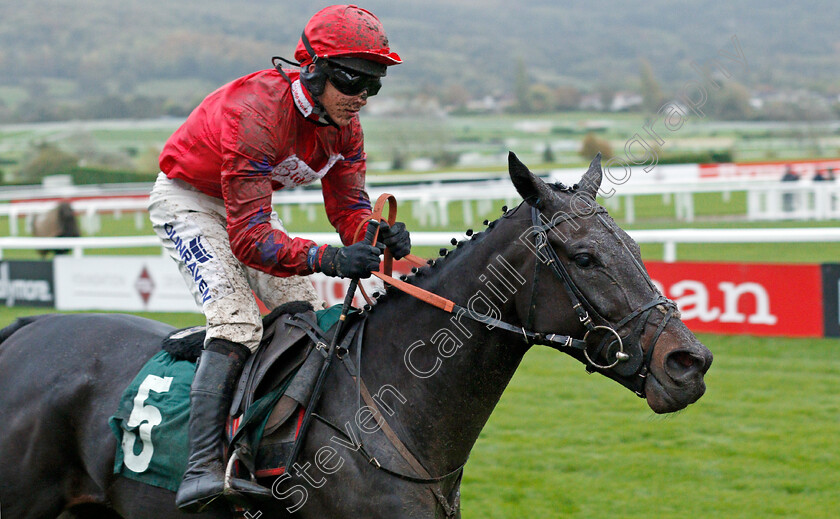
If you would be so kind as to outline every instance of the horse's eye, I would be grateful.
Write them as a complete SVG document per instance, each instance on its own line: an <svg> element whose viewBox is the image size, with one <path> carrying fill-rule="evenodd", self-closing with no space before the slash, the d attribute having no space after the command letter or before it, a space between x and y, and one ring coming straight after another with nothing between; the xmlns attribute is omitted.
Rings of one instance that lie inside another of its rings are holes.
<svg viewBox="0 0 840 519"><path fill-rule="evenodd" d="M583 253L574 256L573 260L578 267L583 268L590 268L596 264L594 257L589 254Z"/></svg>

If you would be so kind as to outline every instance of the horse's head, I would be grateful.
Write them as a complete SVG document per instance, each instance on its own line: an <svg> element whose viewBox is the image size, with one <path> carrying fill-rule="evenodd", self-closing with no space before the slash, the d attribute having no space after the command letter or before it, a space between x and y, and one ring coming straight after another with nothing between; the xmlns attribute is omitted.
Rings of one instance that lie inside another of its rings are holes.
<svg viewBox="0 0 840 519"><path fill-rule="evenodd" d="M519 221L520 235L513 246L525 273L532 273L531 290L517 294L516 311L525 328L551 340L553 334L565 333L582 340L554 346L587 364L587 369L600 372L645 397L651 409L658 413L674 412L698 400L705 391L704 375L712 363L712 354L688 329L680 319L675 304L663 296L652 282L642 262L639 247L609 216L595 200L602 178L599 154L578 184L572 187L545 184L512 154L509 158L510 177L525 202L507 217ZM558 329L561 323L578 322L576 329Z"/></svg>

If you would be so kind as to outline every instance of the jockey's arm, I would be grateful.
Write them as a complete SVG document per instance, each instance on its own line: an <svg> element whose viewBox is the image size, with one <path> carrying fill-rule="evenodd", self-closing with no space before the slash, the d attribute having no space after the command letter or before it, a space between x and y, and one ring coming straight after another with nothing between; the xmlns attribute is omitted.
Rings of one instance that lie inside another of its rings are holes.
<svg viewBox="0 0 840 519"><path fill-rule="evenodd" d="M349 245L362 239L365 232L360 233L359 240L355 240L355 233L361 222L365 221L370 218L372 210L370 199L365 189L365 154L360 149L355 155L343 160L338 161L329 173L321 179L326 214L330 222L339 234L343 244Z"/></svg>
<svg viewBox="0 0 840 519"><path fill-rule="evenodd" d="M227 226L231 249L237 259L249 266L276 276L285 277L292 275L307 275L314 272L307 261L307 252L316 245L313 241L301 238L292 238L284 232L271 226L270 217L273 210L271 203L273 193L270 176L248 171L235 174L223 175L222 187L227 213Z"/></svg>

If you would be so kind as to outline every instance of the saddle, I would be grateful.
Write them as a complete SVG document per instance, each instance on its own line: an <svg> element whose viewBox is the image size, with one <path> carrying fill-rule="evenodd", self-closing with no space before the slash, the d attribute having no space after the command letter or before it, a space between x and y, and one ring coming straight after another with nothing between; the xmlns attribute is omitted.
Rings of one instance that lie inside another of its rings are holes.
<svg viewBox="0 0 840 519"><path fill-rule="evenodd" d="M317 312L307 302L291 302L280 306L263 318L264 333L259 350L248 358L236 386L232 401L228 431L231 452L255 477L281 474L298 432L305 408L309 404L315 384L328 353L328 346L341 310L340 305ZM204 326L175 331L164 340L163 349L176 358L195 362L202 350L206 331ZM349 315L342 343L349 345L363 321L355 318L355 312ZM263 441L271 434L270 444Z"/></svg>

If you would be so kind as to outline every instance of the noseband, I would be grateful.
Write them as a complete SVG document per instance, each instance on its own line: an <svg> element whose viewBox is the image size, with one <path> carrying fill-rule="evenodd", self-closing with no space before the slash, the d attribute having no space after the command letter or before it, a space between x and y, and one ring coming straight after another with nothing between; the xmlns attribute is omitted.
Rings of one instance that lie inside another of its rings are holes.
<svg viewBox="0 0 840 519"><path fill-rule="evenodd" d="M534 337L529 342L545 345L567 352L571 348L582 352L583 360L579 355L572 355L586 364L589 372L597 371L617 381L641 397L645 396L645 382L655 347L665 327L677 310L676 303L661 295L638 308L613 325L596 310L576 284L556 252L549 244L547 233L561 223L578 217L595 216L619 241L654 292L659 293L624 242L603 219L604 210L600 209L588 215L573 215L547 222L538 209L531 206L532 227L537 257L535 264L528 319L525 328L533 329L536 305L536 293L541 265L547 265L563 285L581 324L586 330L582 341L551 334L525 333ZM653 310L658 307L664 307L664 317L660 322L645 353L641 345L645 328ZM618 334L620 330L638 317L637 324L625 338ZM595 337L599 334L603 335L594 349L590 348L590 336Z"/></svg>
<svg viewBox="0 0 840 519"><path fill-rule="evenodd" d="M522 335L527 343L546 345L569 354L585 363L589 372L597 371L617 381L641 397L645 396L645 383L655 346L670 319L677 312L675 303L661 295L627 315L614 326L598 312L575 283L554 249L549 244L547 233L560 223L577 217L597 215L602 224L618 239L655 294L660 294L622 239L602 218L603 209L597 210L590 215L576 215L546 223L537 207L531 206L532 226L537 256L535 265L527 323L525 327L518 327L490 316L478 313L437 295L390 276L390 257L386 250L385 273L371 273L395 288L447 312L464 315L491 328L495 327ZM546 334L532 331L536 306L536 294L541 266L545 262L562 282L580 321L586 331L582 339L556 334ZM458 517L460 493L456 492L455 502L451 505L441 489L440 483L456 475L460 478L466 460L457 468L441 476L432 477L386 422L380 425L388 439L417 475L407 474L384 467L359 444L359 450L376 468L405 481L427 485L447 518ZM361 372L355 368L361 363L361 338L359 334L356 366L347 355L348 349L337 345L328 353L342 359L359 387L359 400L363 398L370 408L377 409L377 405L362 381ZM664 306L664 316L658 326L646 354L641 346L642 336L653 309ZM376 223L380 221L385 198L393 196L384 193L375 205L372 218ZM320 415L311 414L349 441L356 441L346 435L343 430ZM618 331L638 317L638 321L629 336L622 337ZM286 466L291 466L304 435L300 434ZM604 334L594 350L590 350L588 339L600 333ZM393 225L396 214L396 203L393 199L388 224ZM410 254L406 259L421 267L427 262ZM350 296L345 301L346 307L356 287L351 285ZM319 393L312 396L313 402L317 400ZM596 325L589 313L601 324ZM601 364L592 359L604 359ZM375 233L370 242L376 243Z"/></svg>
<svg viewBox="0 0 840 519"><path fill-rule="evenodd" d="M623 240L607 223L602 216L606 211L597 206L593 213L568 215L548 222L535 206L524 202L514 210L507 213L505 217L513 216L524 204L530 206L536 258L527 322L525 326L516 326L491 316L479 313L391 276L387 264L388 253L386 249L386 273L372 272L387 284L427 303L454 314L466 316L491 328L498 328L521 335L528 344L545 345L566 353L584 363L588 372L598 372L620 383L641 397L645 397L645 384L656 343L670 320L677 312L676 304L660 294ZM657 297L633 311L614 325L598 312L575 283L557 254L549 244L547 233L559 224L576 218L595 216L622 245L641 274ZM586 331L582 340L562 334L534 332L533 328L537 303L535 298L542 264L546 264L562 282L579 320ZM661 308L664 314L646 351L641 346L643 334L654 308ZM638 317L637 322L631 333L624 337L619 334L620 330ZM424 260L412 256L405 258L419 266L426 265ZM590 339L602 335L594 348L590 347ZM381 217L380 201L377 203L376 221ZM396 216L394 211L389 220Z"/></svg>

